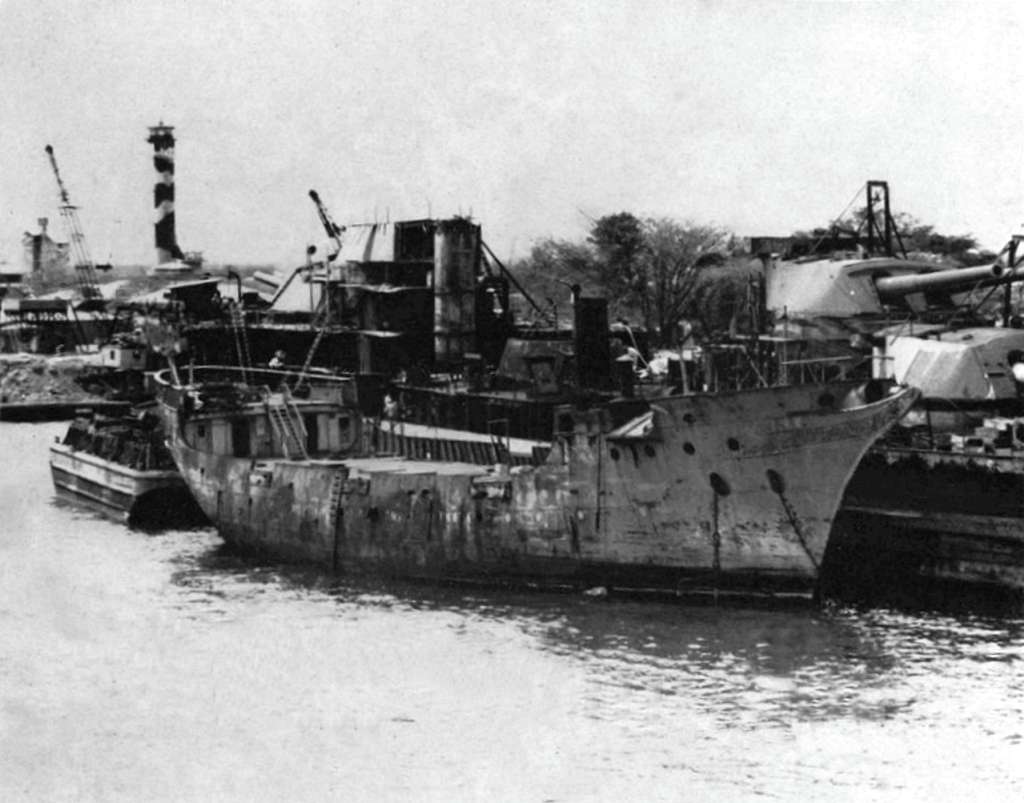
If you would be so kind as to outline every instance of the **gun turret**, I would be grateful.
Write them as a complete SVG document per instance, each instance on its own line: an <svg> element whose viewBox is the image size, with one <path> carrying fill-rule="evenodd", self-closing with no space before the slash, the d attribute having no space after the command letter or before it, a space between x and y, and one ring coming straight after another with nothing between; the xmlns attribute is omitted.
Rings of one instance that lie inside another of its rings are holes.
<svg viewBox="0 0 1024 803"><path fill-rule="evenodd" d="M1024 268L1010 267L1001 261L987 266L936 270L933 263L888 258L771 263L767 269L767 307L779 315L806 319L819 317L846 318L863 315L884 315L887 307L902 307L914 312L923 313L947 296L1024 280Z"/></svg>

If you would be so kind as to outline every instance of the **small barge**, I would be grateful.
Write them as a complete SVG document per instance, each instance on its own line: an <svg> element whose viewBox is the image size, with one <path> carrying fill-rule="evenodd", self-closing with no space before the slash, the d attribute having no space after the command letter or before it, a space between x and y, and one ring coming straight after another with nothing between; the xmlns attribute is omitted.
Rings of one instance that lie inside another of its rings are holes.
<svg viewBox="0 0 1024 803"><path fill-rule="evenodd" d="M71 424L65 436L50 446L50 467L54 485L60 497L86 505L118 520L140 525L198 524L205 520L178 471L163 441L158 422L150 412L137 412L133 415L109 416L90 410L81 411Z"/></svg>

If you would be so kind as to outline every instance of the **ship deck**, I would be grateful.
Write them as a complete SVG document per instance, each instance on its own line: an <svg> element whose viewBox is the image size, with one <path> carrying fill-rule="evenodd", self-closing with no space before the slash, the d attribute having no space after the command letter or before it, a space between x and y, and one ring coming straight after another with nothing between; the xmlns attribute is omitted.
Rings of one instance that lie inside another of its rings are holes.
<svg viewBox="0 0 1024 803"><path fill-rule="evenodd" d="M443 427L400 421L382 423L379 429L388 433L417 439L457 441L471 443L490 443L493 437L486 434L447 427ZM493 439L507 445L511 454L528 457L532 454L535 447L551 448L551 442L517 437L509 437L494 434Z"/></svg>
<svg viewBox="0 0 1024 803"><path fill-rule="evenodd" d="M340 459L316 458L291 460L283 458L272 461L283 463L292 462L327 468L344 466L355 472L369 474L384 472L398 474L434 474L446 476L460 476L477 477L491 475L497 476L491 467L466 462L423 460L398 456L373 456Z"/></svg>

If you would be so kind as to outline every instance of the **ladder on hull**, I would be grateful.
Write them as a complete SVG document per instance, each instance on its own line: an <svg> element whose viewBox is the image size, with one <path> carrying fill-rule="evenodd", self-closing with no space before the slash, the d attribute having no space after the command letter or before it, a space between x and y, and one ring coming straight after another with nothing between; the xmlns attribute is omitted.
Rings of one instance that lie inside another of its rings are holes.
<svg viewBox="0 0 1024 803"><path fill-rule="evenodd" d="M332 532L336 529L339 518L341 503L347 477L347 472L339 470L332 476L328 505L328 520L330 528Z"/></svg>

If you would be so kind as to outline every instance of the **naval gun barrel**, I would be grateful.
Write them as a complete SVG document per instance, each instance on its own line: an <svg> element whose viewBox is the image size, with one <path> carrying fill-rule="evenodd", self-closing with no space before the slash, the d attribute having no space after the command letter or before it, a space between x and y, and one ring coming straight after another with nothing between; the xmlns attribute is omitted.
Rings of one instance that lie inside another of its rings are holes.
<svg viewBox="0 0 1024 803"><path fill-rule="evenodd" d="M880 298L884 301L890 301L901 298L912 293L933 291L960 292L979 287L986 287L1024 279L1024 272L1009 271L1002 265L997 263L990 265L895 276L886 276L875 279L875 286Z"/></svg>

